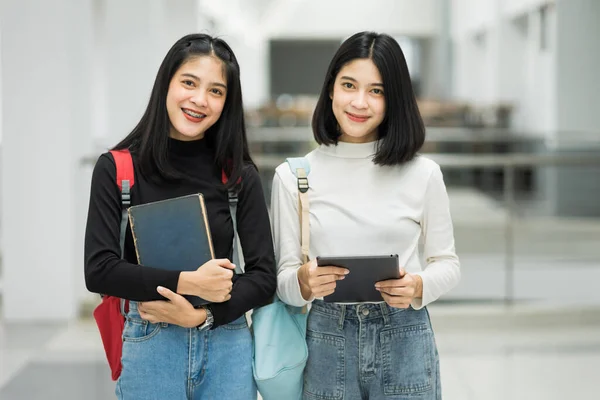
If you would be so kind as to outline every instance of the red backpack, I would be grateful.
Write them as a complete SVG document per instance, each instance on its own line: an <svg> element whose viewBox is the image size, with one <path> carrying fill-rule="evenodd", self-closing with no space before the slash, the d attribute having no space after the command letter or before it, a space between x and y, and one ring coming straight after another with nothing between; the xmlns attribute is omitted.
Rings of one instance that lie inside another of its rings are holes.
<svg viewBox="0 0 600 400"><path fill-rule="evenodd" d="M122 355L122 337L125 321L125 316L129 310L129 300L122 299L112 296L103 295L101 303L94 310L93 315L99 330L111 373L112 379L116 381L120 376L122 369L121 359ZM116 182L121 192L122 216L120 230L120 239L121 257L124 258L124 243L128 217L127 210L131 203L131 189L135 183L133 162L129 150L110 150L116 164ZM236 217L237 194L232 189L229 193L229 204L234 226L234 250L233 259L237 267L236 271L241 272L242 259L239 250L239 240L237 236ZM222 175L222 181L225 185L229 179L223 170Z"/></svg>
<svg viewBox="0 0 600 400"><path fill-rule="evenodd" d="M112 379L117 380L121 373L122 367L121 363L122 349L122 335L124 328L125 320L125 316L128 311L129 301L112 296L104 295L101 302L94 311L93 315L99 330L111 372ZM130 205L130 191L134 184L134 171L132 158L129 150L111 150L110 152L114 159L116 167L116 181L121 193L122 217L120 231L120 237L121 257L124 257L124 241L127 223L128 219L127 210Z"/></svg>

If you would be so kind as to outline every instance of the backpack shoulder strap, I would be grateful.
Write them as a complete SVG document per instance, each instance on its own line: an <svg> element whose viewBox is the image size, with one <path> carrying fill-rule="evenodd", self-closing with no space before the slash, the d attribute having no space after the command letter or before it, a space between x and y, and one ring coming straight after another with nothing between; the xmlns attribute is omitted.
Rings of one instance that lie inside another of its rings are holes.
<svg viewBox="0 0 600 400"><path fill-rule="evenodd" d="M116 167L116 182L121 192L121 196L122 214L120 230L120 239L121 257L124 257L124 245L125 233L128 220L128 215L127 210L131 203L131 189L135 183L133 162L130 151L126 149L122 150L111 150L110 152L114 159Z"/></svg>
<svg viewBox="0 0 600 400"><path fill-rule="evenodd" d="M308 195L309 185L308 176L310 172L310 164L305 157L296 157L292 158L287 158L286 161L297 181L299 204L298 210L301 230L301 244L303 263L307 263L309 259L310 236L309 223L309 200Z"/></svg>
<svg viewBox="0 0 600 400"><path fill-rule="evenodd" d="M233 250L232 261L236 266L235 272L239 274L244 272L244 259L240 241L237 228L237 211L238 197L237 192L233 189L228 189L228 196L229 208L234 230L233 245ZM228 182L228 177L224 170L222 170L222 183L225 184Z"/></svg>

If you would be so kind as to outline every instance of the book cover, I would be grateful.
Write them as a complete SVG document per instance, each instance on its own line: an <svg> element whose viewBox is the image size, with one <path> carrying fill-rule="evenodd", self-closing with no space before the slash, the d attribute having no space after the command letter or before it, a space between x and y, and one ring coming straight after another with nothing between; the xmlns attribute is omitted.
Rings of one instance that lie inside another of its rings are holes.
<svg viewBox="0 0 600 400"><path fill-rule="evenodd" d="M202 194L189 195L130 207L128 213L138 261L140 265L178 271L194 271L206 262L214 258L214 253L205 204ZM195 307L208 302L196 296L185 296Z"/></svg>

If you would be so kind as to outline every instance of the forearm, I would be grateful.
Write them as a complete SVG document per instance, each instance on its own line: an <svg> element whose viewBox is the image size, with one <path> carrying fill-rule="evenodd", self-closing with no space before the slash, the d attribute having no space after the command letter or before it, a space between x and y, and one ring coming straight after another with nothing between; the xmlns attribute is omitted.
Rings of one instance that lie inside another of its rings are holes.
<svg viewBox="0 0 600 400"><path fill-rule="evenodd" d="M215 327L229 323L237 319L243 315L249 310L266 305L271 301L275 293L277 283L275 275L271 272L266 272L253 271L239 276L235 280L229 301L221 303L212 303L211 308L214 319L213 327Z"/></svg>
<svg viewBox="0 0 600 400"><path fill-rule="evenodd" d="M176 293L183 295L199 295L195 291L196 286L192 277L193 272L189 271L184 271L179 274L179 277L177 282Z"/></svg>
<svg viewBox="0 0 600 400"><path fill-rule="evenodd" d="M142 301L161 300L162 298L156 291L157 286L164 286L171 290L175 291L177 286L178 272L164 270L132 264L124 260L116 258L112 259L97 260L90 257L86 263L85 272L86 287L91 292L123 298L136 301Z"/></svg>

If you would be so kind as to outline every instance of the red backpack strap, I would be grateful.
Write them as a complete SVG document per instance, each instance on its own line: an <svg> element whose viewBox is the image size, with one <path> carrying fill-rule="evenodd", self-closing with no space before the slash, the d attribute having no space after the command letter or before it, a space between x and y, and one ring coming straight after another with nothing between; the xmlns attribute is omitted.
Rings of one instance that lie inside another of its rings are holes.
<svg viewBox="0 0 600 400"><path fill-rule="evenodd" d="M124 248L125 236L128 219L128 214L127 210L131 202L131 193L130 191L135 182L134 175L134 167L130 151L127 148L122 150L111 150L110 152L114 158L116 169L116 182L121 192L121 197L122 215L120 229L120 242L121 258L124 258ZM128 311L129 305L127 300L121 299L120 303L121 307L121 312L125 315Z"/></svg>
<svg viewBox="0 0 600 400"><path fill-rule="evenodd" d="M131 189L134 185L135 181L134 176L134 170L133 163L130 151L127 149L122 150L111 150L110 152L114 159L116 167L116 180L119 188L123 193L123 185L127 189Z"/></svg>

